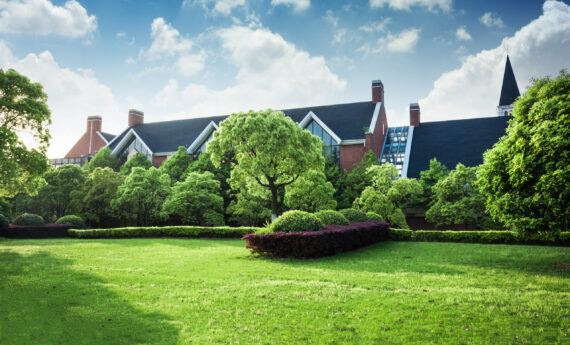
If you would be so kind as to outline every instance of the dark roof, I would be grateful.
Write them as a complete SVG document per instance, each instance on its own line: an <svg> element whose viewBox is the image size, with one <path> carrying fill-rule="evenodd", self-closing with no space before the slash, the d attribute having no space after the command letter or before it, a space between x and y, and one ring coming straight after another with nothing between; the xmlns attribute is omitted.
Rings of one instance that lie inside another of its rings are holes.
<svg viewBox="0 0 570 345"><path fill-rule="evenodd" d="M343 140L352 139L364 139L364 129L370 126L376 103L370 102L353 103L290 109L281 110L287 115L292 118L295 122L299 122L311 111L316 115L337 135ZM155 153L176 151L179 146L188 147L199 135L211 121L217 124L229 115L206 117L172 121L138 124L132 127L149 148ZM125 130L109 147L113 150L128 131Z"/></svg>
<svg viewBox="0 0 570 345"><path fill-rule="evenodd" d="M476 166L482 163L484 152L489 149L505 134L510 117L498 116L494 117L421 123L419 127L414 128L407 176L413 178L419 178L420 172L429 169L429 160L435 158L449 169L454 169L458 162L468 166Z"/></svg>
<svg viewBox="0 0 570 345"><path fill-rule="evenodd" d="M520 93L516 81L509 57L507 56L501 91L499 106L510 105L514 102L516 98L520 96Z"/></svg>
<svg viewBox="0 0 570 345"><path fill-rule="evenodd" d="M103 137L104 137L107 142L109 142L116 136L114 135L109 133L101 132L100 132Z"/></svg>

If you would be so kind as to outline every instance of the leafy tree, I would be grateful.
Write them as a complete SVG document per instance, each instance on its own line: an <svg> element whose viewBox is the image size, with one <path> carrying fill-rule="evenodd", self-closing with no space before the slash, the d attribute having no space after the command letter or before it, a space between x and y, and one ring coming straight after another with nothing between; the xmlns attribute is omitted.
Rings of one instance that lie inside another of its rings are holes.
<svg viewBox="0 0 570 345"><path fill-rule="evenodd" d="M371 185L372 181L371 177L368 173L368 169L373 166L378 166L379 162L374 153L371 150L365 154L360 164L361 165L354 164L353 169L349 174L346 170L345 173L345 178L340 188L343 188L339 195L338 204L338 208L343 209L352 207L354 200L360 196L365 188ZM336 184L334 188L338 188Z"/></svg>
<svg viewBox="0 0 570 345"><path fill-rule="evenodd" d="M367 170L372 182L371 186L366 187L359 198L354 201L354 206L366 212L373 212L379 215L383 219L391 223L392 226L396 226L402 228L408 228L402 209L410 199L422 192L422 188L417 180L408 178L398 178L399 174L397 167L390 163L386 163L380 166L372 166Z"/></svg>
<svg viewBox="0 0 570 345"><path fill-rule="evenodd" d="M432 190L433 186L439 181L443 179L448 176L449 172L446 166L441 163L435 158L430 160L429 169L420 172L419 182L423 189L423 193L412 200L412 204L419 206L428 208L432 206L435 202L435 198L434 194Z"/></svg>
<svg viewBox="0 0 570 345"><path fill-rule="evenodd" d="M340 208L345 208L350 207L351 203L345 200L342 200L341 197L346 187L346 175L341 172L338 163L329 155L325 153L325 167L324 171L327 181L331 183L335 191L333 196L335 201L337 201L337 206Z"/></svg>
<svg viewBox="0 0 570 345"><path fill-rule="evenodd" d="M280 111L266 110L264 111L233 114L225 120L220 123L220 128L214 135L214 139L208 143L207 149L215 166L219 167L227 152L234 152L230 182L233 189L237 189L245 179L251 178L271 192L271 207L273 215L277 215L282 207L282 202L278 197L279 189L294 182L303 174L312 169L323 171L324 167L324 160L321 153L322 145L319 138L304 130Z"/></svg>
<svg viewBox="0 0 570 345"><path fill-rule="evenodd" d="M181 178L188 168L188 167L192 161L186 150L183 146L180 146L175 154L164 162L159 169L163 172L169 175L171 179L173 184L181 180Z"/></svg>
<svg viewBox="0 0 570 345"><path fill-rule="evenodd" d="M40 200L50 211L50 218L57 219L65 215L69 214L70 209L71 197L72 192L76 191L81 189L87 176L86 172L77 165L65 164L56 169L52 169L43 176L47 185L41 188L36 198Z"/></svg>
<svg viewBox="0 0 570 345"><path fill-rule="evenodd" d="M334 189L332 183L326 181L326 176L322 171L311 170L304 174L291 184L285 187L285 193L284 204L289 208L295 210L299 210L313 213L322 210L335 210L337 203L334 199Z"/></svg>
<svg viewBox="0 0 570 345"><path fill-rule="evenodd" d="M84 166L85 170L90 173L97 168L103 168L107 167L111 168L115 172L119 171L121 164L117 157L114 156L111 151L108 147L104 147L98 151L94 157Z"/></svg>
<svg viewBox="0 0 570 345"><path fill-rule="evenodd" d="M426 211L426 220L432 222L437 225L450 224L466 224L475 222L482 217L485 209L485 197L480 193L476 183L477 178L476 173L477 168L473 167L466 167L459 162L454 170L450 172L448 176L435 184L432 189L435 197L435 203Z"/></svg>
<svg viewBox="0 0 570 345"><path fill-rule="evenodd" d="M171 181L169 176L160 170L153 167L146 170L141 167L134 167L130 173L118 189L116 197L111 203L111 207L119 217L129 225L143 226L156 225L161 222L161 216L160 212L163 204L170 192L171 188Z"/></svg>
<svg viewBox="0 0 570 345"><path fill-rule="evenodd" d="M38 83L31 83L29 79L12 69L6 71L0 70L0 182L0 196L13 196L19 193L34 194L42 184L42 176L49 166L46 153L50 137L48 127L51 123L50 116L50 110L46 104L47 96L43 91L42 85ZM35 148L27 147L31 145Z"/></svg>
<svg viewBox="0 0 570 345"><path fill-rule="evenodd" d="M11 203L7 200L1 197L0 198L0 214L6 217L9 222L12 218L12 207Z"/></svg>
<svg viewBox="0 0 570 345"><path fill-rule="evenodd" d="M252 178L242 181L241 186L236 190L240 191L235 195L235 199L231 201L225 212L230 215L230 222L243 226L262 226L271 219L271 194L268 189L260 185ZM282 194L277 196L281 198Z"/></svg>
<svg viewBox="0 0 570 345"><path fill-rule="evenodd" d="M566 231L570 228L570 101L570 75L564 70L554 79L549 78L535 79L524 95L515 102L513 116L509 123L506 136L502 137L495 146L484 154L484 162L479 169L479 186L487 198L487 209L491 215L513 229L519 231L532 232L547 231L551 232Z"/></svg>
<svg viewBox="0 0 570 345"><path fill-rule="evenodd" d="M121 175L125 176L129 175L134 167L140 167L146 169L147 169L153 166L151 162L147 157L146 155L137 152L136 154L135 154L127 161L121 166L120 171L119 171Z"/></svg>
<svg viewBox="0 0 570 345"><path fill-rule="evenodd" d="M213 174L209 172L199 173L191 171L183 182L176 183L172 189L172 193L166 200L162 208L162 214L170 219L170 222L175 224L194 225L213 226L224 225L224 219L223 198L219 195L220 191L220 185L219 181L215 180Z"/></svg>

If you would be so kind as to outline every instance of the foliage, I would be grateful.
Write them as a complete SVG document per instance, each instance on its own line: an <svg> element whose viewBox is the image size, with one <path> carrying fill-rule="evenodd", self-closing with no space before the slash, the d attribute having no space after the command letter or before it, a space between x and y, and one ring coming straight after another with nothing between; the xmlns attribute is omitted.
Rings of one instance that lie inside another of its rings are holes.
<svg viewBox="0 0 570 345"><path fill-rule="evenodd" d="M72 192L71 211L76 214L80 215L86 221L89 226L107 227L117 225L118 219L113 211L111 207L111 201L116 197L118 188L123 182L123 177L114 171L109 167L101 168L96 168L88 175L82 188L76 191Z"/></svg>
<svg viewBox="0 0 570 345"><path fill-rule="evenodd" d="M570 74L563 70L555 79L546 78L533 80L525 94L514 103L513 119L510 120L506 135L490 150L484 154L484 161L478 172L480 189L487 198L487 210L495 218L514 230L527 232L548 231L556 232L570 229L570 154L570 78Z"/></svg>
<svg viewBox="0 0 570 345"><path fill-rule="evenodd" d="M388 228L388 224L380 222L369 222L365 223L354 223L350 225L343 225L329 226L325 230L310 232L294 232L288 233L282 232L270 234L250 234L243 237L247 247L254 253L276 257L311 258L315 258L333 255L370 245L387 239Z"/></svg>
<svg viewBox="0 0 570 345"><path fill-rule="evenodd" d="M284 203L288 208L298 210L309 212L314 212L322 210L335 209L337 203L334 199L334 189L332 183L327 182L325 174L321 171L314 170L310 170L302 175L293 183L285 187L285 194Z"/></svg>
<svg viewBox="0 0 570 345"><path fill-rule="evenodd" d="M218 226L224 225L224 218L223 199L220 195L220 185L219 181L215 180L213 174L209 172L200 173L192 172L187 175L185 180L174 185L171 195L166 200L162 208L162 215L169 218L171 224Z"/></svg>
<svg viewBox="0 0 570 345"><path fill-rule="evenodd" d="M242 181L238 192L225 211L231 215L230 220L232 222L244 226L262 226L263 224L271 219L271 195L270 191L250 178Z"/></svg>
<svg viewBox="0 0 570 345"><path fill-rule="evenodd" d="M279 214L282 202L278 198L279 189L294 182L300 176L312 169L319 171L324 170L324 160L321 152L322 144L319 138L304 130L291 119L278 111L267 110L263 111L233 114L220 123L220 129L214 133L214 139L207 145L207 152L211 154L212 163L218 168L228 151L233 152L234 156L230 181L231 186L235 190L239 188L246 179L253 179L260 185L268 189L271 194L271 209L273 214Z"/></svg>
<svg viewBox="0 0 570 345"><path fill-rule="evenodd" d="M185 173L192 161L192 160L184 147L180 146L175 154L164 162L162 164L158 170L169 175L173 184L177 182L182 181L182 177Z"/></svg>
<svg viewBox="0 0 570 345"><path fill-rule="evenodd" d="M271 223L270 228L273 232L293 232L316 231L323 229L323 224L318 217L314 215L304 211L292 210L284 213L276 219Z"/></svg>
<svg viewBox="0 0 570 345"><path fill-rule="evenodd" d="M0 229L3 228L8 228L10 223L7 217L0 213Z"/></svg>
<svg viewBox="0 0 570 345"><path fill-rule="evenodd" d="M16 217L13 222L14 225L24 225L37 226L41 226L45 224L45 223L44 219L40 216L35 214L25 213Z"/></svg>
<svg viewBox="0 0 570 345"><path fill-rule="evenodd" d="M368 212L367 211L366 216L369 221L384 221L381 216L374 212Z"/></svg>
<svg viewBox="0 0 570 345"><path fill-rule="evenodd" d="M85 181L87 174L83 169L76 165L67 164L55 169L50 170L43 176L47 184L40 189L36 198L43 204L41 208L48 209L47 213L51 216L55 216L55 220L69 213L70 209L71 197L72 192L81 189Z"/></svg>
<svg viewBox="0 0 570 345"><path fill-rule="evenodd" d="M123 222L128 225L147 226L159 224L161 220L161 209L165 201L171 190L171 181L169 176L159 169L152 167L146 170L141 167L135 167L118 188L116 198L111 202L111 206L116 215L120 217Z"/></svg>
<svg viewBox="0 0 570 345"><path fill-rule="evenodd" d="M350 223L348 219L339 212L332 210L325 210L314 213L314 215L318 218L319 218L324 225L334 224L337 225L349 225Z"/></svg>
<svg viewBox="0 0 570 345"><path fill-rule="evenodd" d="M343 188L340 194L339 199L337 199L339 208L351 208L355 199L361 195L364 189L372 184L372 180L370 174L368 173L368 169L373 166L377 166L379 162L372 150L371 150L365 154L360 164L361 165L354 164L353 169L349 174L346 170L343 178L336 183L340 184L338 188ZM336 184L334 188L337 188Z"/></svg>
<svg viewBox="0 0 570 345"><path fill-rule="evenodd" d="M106 168L106 167L110 168L115 172L119 171L121 164L118 158L113 155L111 150L107 147L102 147L95 155L83 168L89 173L93 172L97 168Z"/></svg>
<svg viewBox="0 0 570 345"><path fill-rule="evenodd" d="M365 188L360 197L355 200L354 205L366 212L373 211L393 226L407 228L405 217L401 209L407 204L409 200L422 193L422 188L417 180L408 178L398 178L399 174L398 170L392 163L386 163L380 166L373 166L367 170L372 179L372 185Z"/></svg>
<svg viewBox="0 0 570 345"><path fill-rule="evenodd" d="M431 207L435 202L435 196L432 190L433 186L439 181L443 179L448 176L449 172L446 166L441 163L435 158L430 160L429 169L420 172L420 177L418 181L421 186L423 190L423 193L419 194L412 200L412 204L420 206L427 208Z"/></svg>
<svg viewBox="0 0 570 345"><path fill-rule="evenodd" d="M12 216L12 204L7 200L1 197L0 198L0 214L4 215L8 220L11 220Z"/></svg>
<svg viewBox="0 0 570 345"><path fill-rule="evenodd" d="M65 224L72 225L78 227L85 227L85 223L83 219L80 217L76 215L65 215L57 220L55 224Z"/></svg>
<svg viewBox="0 0 570 345"><path fill-rule="evenodd" d="M451 171L447 177L441 180L432 188L436 202L426 211L426 220L438 225L449 224L466 224L475 222L482 216L485 209L485 201L484 196L480 193L476 183L477 178L476 173L477 168L473 167L466 167L460 163Z"/></svg>
<svg viewBox="0 0 570 345"><path fill-rule="evenodd" d="M157 237L175 237L198 238L239 238L247 234L253 233L260 229L255 227L239 227L217 226L212 227L194 226L166 226L162 227L131 227L103 229L93 229L83 230L71 229L67 232L73 237L82 238L134 238Z"/></svg>
<svg viewBox="0 0 570 345"><path fill-rule="evenodd" d="M151 161L147 157L146 155L137 152L121 166L119 171L121 175L126 176L130 174L133 168L138 167L145 169L149 169L152 165Z"/></svg>
<svg viewBox="0 0 570 345"><path fill-rule="evenodd" d="M337 208L347 208L351 206L351 201L349 204L346 200L342 199L342 195L346 187L346 175L341 172L338 162L333 159L326 151L324 155L325 161L325 167L324 172L327 181L331 183L334 189L334 193L333 197L336 202L337 200Z"/></svg>
<svg viewBox="0 0 570 345"><path fill-rule="evenodd" d="M351 222L366 222L368 219L365 213L360 210L352 208L349 208L345 209L339 210L340 215L341 214Z"/></svg>
<svg viewBox="0 0 570 345"><path fill-rule="evenodd" d="M43 91L42 85L38 83L33 83L26 77L11 69L4 71L0 68L0 182L0 196L13 196L19 193L34 194L43 183L41 177L49 166L46 154L50 138L48 127L51 123L50 111L47 105L47 96Z"/></svg>

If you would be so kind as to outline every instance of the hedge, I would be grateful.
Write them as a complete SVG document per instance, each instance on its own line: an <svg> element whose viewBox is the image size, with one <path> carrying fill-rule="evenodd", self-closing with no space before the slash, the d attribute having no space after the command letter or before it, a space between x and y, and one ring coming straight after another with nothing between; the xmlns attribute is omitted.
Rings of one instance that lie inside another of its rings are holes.
<svg viewBox="0 0 570 345"><path fill-rule="evenodd" d="M25 239L26 238L60 238L69 237L68 230L74 226L63 224L47 224L43 226L23 226L13 225L9 228L4 228L0 229L0 237L11 238Z"/></svg>
<svg viewBox="0 0 570 345"><path fill-rule="evenodd" d="M167 226L165 227L130 227L120 228L98 229L91 229L83 230L73 229L69 230L70 236L80 238L133 238L156 237L181 237L204 238L239 238L244 235L257 231L260 228L252 227L232 227L226 226L214 227L192 226Z"/></svg>
<svg viewBox="0 0 570 345"><path fill-rule="evenodd" d="M297 232L287 233L281 232L269 234L249 234L242 237L247 247L254 253L276 257L311 258L315 258L333 255L370 245L388 239L388 223L382 222L361 222L348 225L326 225L323 230L307 232Z"/></svg>
<svg viewBox="0 0 570 345"><path fill-rule="evenodd" d="M439 242L453 242L472 243L495 244L537 244L546 245L550 244L559 245L570 245L570 232L562 232L555 235L553 233L535 234L520 236L517 233L509 231L427 231L421 230L415 231L404 229L389 229L389 239L396 241L416 241Z"/></svg>

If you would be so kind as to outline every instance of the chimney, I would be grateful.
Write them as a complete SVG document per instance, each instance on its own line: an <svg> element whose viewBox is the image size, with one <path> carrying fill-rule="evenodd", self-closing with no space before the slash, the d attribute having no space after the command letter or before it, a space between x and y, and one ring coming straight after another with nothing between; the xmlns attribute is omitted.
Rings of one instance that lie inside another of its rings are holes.
<svg viewBox="0 0 570 345"><path fill-rule="evenodd" d="M92 132L94 133L98 131L101 132L102 130L102 117L100 116L94 115L96 116L88 116L87 121L87 132Z"/></svg>
<svg viewBox="0 0 570 345"><path fill-rule="evenodd" d="M419 127L420 123L420 108L418 103L411 103L409 107L410 117L410 126Z"/></svg>
<svg viewBox="0 0 570 345"><path fill-rule="evenodd" d="M144 123L144 112L137 110L133 109L129 109L128 120L128 126L131 127L135 126L135 125L140 123Z"/></svg>
<svg viewBox="0 0 570 345"><path fill-rule="evenodd" d="M372 101L373 103L384 102L384 91L382 82L379 80L373 80L372 83Z"/></svg>

